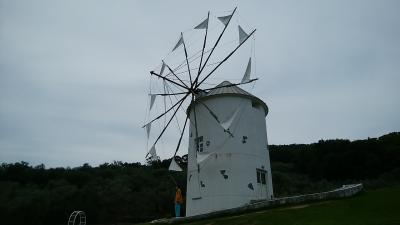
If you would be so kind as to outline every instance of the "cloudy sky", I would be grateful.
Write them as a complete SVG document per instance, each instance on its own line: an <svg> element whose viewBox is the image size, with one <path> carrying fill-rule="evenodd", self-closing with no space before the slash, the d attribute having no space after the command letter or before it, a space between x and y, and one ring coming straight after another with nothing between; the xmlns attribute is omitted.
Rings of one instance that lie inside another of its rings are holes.
<svg viewBox="0 0 400 225"><path fill-rule="evenodd" d="M234 21L242 24L245 29L257 28L253 54L256 60L254 76L260 78L255 85L246 88L267 103L270 109L267 122L269 144L311 143L323 139L344 138L353 140L379 136L394 131L400 131L400 13L400 1L371 1L318 1L207 1L100 1L96 0L48 1L12 1L0 0L0 162L26 161L34 165L42 163L49 167L64 166L79 166L86 162L94 165L115 160L131 162L143 162L147 147L145 131L140 127L148 116L149 71L157 67L176 42L180 32L191 33L190 29L205 18L210 9L212 16L221 16L238 5L238 18ZM158 147L162 157L166 158L172 154L176 139L168 138L178 134L173 128ZM219 71L227 80L240 78L229 65L225 70ZM233 59L241 71L249 58L239 52L237 57ZM185 140L180 153L184 154Z"/></svg>

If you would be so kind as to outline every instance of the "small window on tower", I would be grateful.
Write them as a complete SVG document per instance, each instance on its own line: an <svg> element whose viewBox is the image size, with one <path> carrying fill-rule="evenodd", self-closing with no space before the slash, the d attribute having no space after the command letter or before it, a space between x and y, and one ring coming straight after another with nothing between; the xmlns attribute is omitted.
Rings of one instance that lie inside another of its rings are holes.
<svg viewBox="0 0 400 225"><path fill-rule="evenodd" d="M255 101L252 101L252 107L256 109L261 110L262 108L261 104Z"/></svg>
<svg viewBox="0 0 400 225"><path fill-rule="evenodd" d="M266 184L266 176L265 172L262 172L261 175L261 182L262 184Z"/></svg>
<svg viewBox="0 0 400 225"><path fill-rule="evenodd" d="M257 183L264 184L266 184L266 171L261 169L256 169L257 173Z"/></svg>
<svg viewBox="0 0 400 225"><path fill-rule="evenodd" d="M203 136L199 136L198 138L195 138L195 140L197 152L203 152L203 146L204 148L203 140Z"/></svg>
<svg viewBox="0 0 400 225"><path fill-rule="evenodd" d="M259 105L260 104L255 101L252 101L252 107L254 108L258 108Z"/></svg>

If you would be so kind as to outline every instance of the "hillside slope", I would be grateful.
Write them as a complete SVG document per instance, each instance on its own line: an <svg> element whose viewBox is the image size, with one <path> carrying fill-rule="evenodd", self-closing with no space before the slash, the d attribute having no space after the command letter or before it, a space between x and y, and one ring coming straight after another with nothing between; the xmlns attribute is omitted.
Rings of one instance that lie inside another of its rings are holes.
<svg viewBox="0 0 400 225"><path fill-rule="evenodd" d="M131 163L115 161L111 163L106 163L93 167L86 163L79 167L71 168L46 168L44 164L33 166L26 162L8 163L2 163L0 158L0 210L1 224L26 225L46 225L65 224L72 212L78 209L84 211L90 224L131 224L171 217L174 213L173 203L175 191L175 181L181 188L186 197L186 169L182 172L172 172L167 170L171 159L153 162L149 164ZM400 186L400 132L394 132L380 137L353 141L340 139L334 140L321 140L317 143L307 144L279 145L270 145L270 151L272 175L275 197L281 197L327 191L351 183L363 183L365 190L370 190L379 188ZM187 155L174 158L183 168L187 168Z"/></svg>
<svg viewBox="0 0 400 225"><path fill-rule="evenodd" d="M257 225L259 224L268 225L344 225L348 224L355 225L400 225L400 187L396 188L388 188L365 192L352 198L328 201L316 203L306 204L296 206L279 208L266 210L228 217L224 217L220 218L187 223L191 225L242 225Z"/></svg>

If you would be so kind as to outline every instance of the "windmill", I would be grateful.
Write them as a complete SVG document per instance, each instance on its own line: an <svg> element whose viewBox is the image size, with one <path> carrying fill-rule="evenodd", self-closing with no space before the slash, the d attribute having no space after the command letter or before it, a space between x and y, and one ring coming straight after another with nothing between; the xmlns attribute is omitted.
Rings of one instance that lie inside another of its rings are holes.
<svg viewBox="0 0 400 225"><path fill-rule="evenodd" d="M151 77L157 82L163 84L160 93L150 92L150 111L153 107L157 97L163 97L164 107L159 108L163 112L150 118L144 125L149 139L152 125L157 121L162 123L160 131L155 137L145 158L152 160L159 158L156 148L157 144L171 125L173 120L177 121L179 129L179 136L169 169L176 171L181 170L175 159L187 127L189 136L186 210L187 216L196 215L236 207L248 203L252 200L269 199L273 196L271 173L266 132L265 117L268 112L268 107L263 101L239 87L257 80L250 78L252 64L251 55L247 61L243 76L240 82L233 82L225 81L215 86L206 85L219 68L225 63L252 37L254 38L255 29L248 33L238 24L238 31L239 41L235 41L234 46L219 61L211 63L210 60L215 53L235 14L237 7L227 15L216 16L216 21L222 25L222 31L215 37L216 41L209 41L210 11L207 18L193 28L196 32L203 31L201 50L189 56L188 47L184 33L181 33L178 41L174 46L171 53L182 50L185 57L183 61L174 66L163 58L159 72L151 71ZM179 125L177 114L180 110L185 112L185 118L182 126ZM171 105L167 107L167 97ZM196 64L197 68L192 67Z"/></svg>

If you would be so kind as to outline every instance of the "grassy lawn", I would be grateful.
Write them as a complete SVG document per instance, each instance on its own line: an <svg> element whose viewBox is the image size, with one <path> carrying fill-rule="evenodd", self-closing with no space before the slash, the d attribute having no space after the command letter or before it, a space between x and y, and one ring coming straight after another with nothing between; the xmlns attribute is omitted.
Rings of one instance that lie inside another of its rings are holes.
<svg viewBox="0 0 400 225"><path fill-rule="evenodd" d="M400 225L400 187L395 188L389 188L365 192L355 197L309 204L265 210L241 215L205 220L189 223L187 224L196 225L229 225L233 224L254 225L260 224L271 225Z"/></svg>

